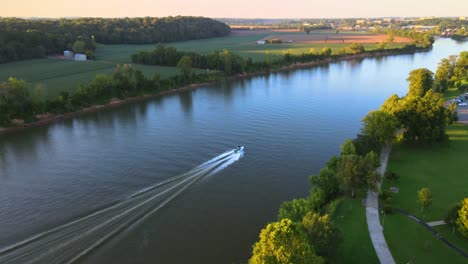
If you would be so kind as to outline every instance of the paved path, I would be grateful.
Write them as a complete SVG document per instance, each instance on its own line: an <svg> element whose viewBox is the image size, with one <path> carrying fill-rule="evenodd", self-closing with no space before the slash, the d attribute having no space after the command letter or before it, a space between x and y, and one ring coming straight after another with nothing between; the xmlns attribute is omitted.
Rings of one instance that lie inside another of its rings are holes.
<svg viewBox="0 0 468 264"><path fill-rule="evenodd" d="M369 232L373 245L378 257L381 264L396 264L391 254L383 234L383 229L381 225L379 220L378 197L378 193L372 191L368 191L366 202L366 216L368 227ZM383 175L386 170L387 165L389 156L391 149L391 145L383 147L380 157L380 161L381 165L378 170L379 176L380 174L383 179ZM379 190L381 186L381 182L379 182L378 186Z"/></svg>
<svg viewBox="0 0 468 264"><path fill-rule="evenodd" d="M447 222L441 220L441 221L426 222L428 223L426 224L432 227L441 225L445 225L446 223Z"/></svg>

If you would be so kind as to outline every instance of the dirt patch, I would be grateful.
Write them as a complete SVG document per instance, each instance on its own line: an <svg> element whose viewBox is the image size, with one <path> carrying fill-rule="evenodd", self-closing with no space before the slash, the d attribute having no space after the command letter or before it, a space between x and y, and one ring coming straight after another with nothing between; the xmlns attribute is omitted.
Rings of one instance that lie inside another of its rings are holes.
<svg viewBox="0 0 468 264"><path fill-rule="evenodd" d="M308 35L306 34L291 34L274 36L274 34L267 37L269 38L276 37L280 38L284 41L291 41L295 43L302 44L325 43L333 44L348 43L355 43L368 44L375 43L386 42L388 37L386 34L364 34L342 33L336 34L332 33L328 34L324 33L315 34L313 33ZM408 38L399 37L395 36L393 42L396 43L410 43L414 41Z"/></svg>

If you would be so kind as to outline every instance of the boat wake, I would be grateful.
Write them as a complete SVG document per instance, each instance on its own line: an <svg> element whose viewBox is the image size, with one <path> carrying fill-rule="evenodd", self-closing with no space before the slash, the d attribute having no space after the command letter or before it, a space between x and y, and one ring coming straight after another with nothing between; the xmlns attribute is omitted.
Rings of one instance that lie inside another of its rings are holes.
<svg viewBox="0 0 468 264"><path fill-rule="evenodd" d="M86 216L38 234L12 245L0 249L0 263L4 264L11 263L73 263L86 255L114 236L143 220L163 207L200 179L213 175L239 160L243 155L243 151L231 150L220 155L200 165L181 175L176 176L139 191L119 202Z"/></svg>

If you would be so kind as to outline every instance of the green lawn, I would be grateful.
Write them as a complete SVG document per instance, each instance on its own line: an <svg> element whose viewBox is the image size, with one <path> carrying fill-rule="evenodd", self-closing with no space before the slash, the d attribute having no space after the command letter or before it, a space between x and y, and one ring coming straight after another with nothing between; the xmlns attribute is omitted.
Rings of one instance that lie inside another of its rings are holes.
<svg viewBox="0 0 468 264"><path fill-rule="evenodd" d="M372 244L368 230L366 219L366 214L365 209L361 202L364 196L353 199L347 198L343 199L337 209L334 216L334 221L342 233L344 241L340 253L336 258L332 260L332 263L364 263L368 264L379 263L379 262Z"/></svg>
<svg viewBox="0 0 468 264"><path fill-rule="evenodd" d="M444 94L444 98L446 101L457 97L464 93L464 92L459 90L456 88L449 88Z"/></svg>
<svg viewBox="0 0 468 264"><path fill-rule="evenodd" d="M395 182L384 180L383 189L387 189L391 186L395 186L400 189L398 194L394 194L393 203L394 207L400 208L413 214L427 222L439 220L443 220L449 209L454 205L460 202L464 197L468 197L468 179L466 171L466 166L468 158L468 126L456 124L449 127L447 132L450 138L449 142L436 144L429 146L412 146L394 145L389 162L388 169L397 173L401 178ZM392 253L398 263L405 263L409 261L413 263L447 263L446 260L450 259L450 263L467 263L466 259L459 257L456 252L450 249L432 236L427 230L409 218L399 215L388 215L385 221L384 233ZM433 195L433 204L422 213L417 201L417 191L423 187L428 187ZM468 239L456 235L447 238L457 246L468 251ZM438 227L445 233L444 227Z"/></svg>
<svg viewBox="0 0 468 264"><path fill-rule="evenodd" d="M385 215L384 233L387 243L396 262L396 263L429 264L436 264L443 263L458 264L467 263L467 260L435 237L421 225L403 215L397 214Z"/></svg>

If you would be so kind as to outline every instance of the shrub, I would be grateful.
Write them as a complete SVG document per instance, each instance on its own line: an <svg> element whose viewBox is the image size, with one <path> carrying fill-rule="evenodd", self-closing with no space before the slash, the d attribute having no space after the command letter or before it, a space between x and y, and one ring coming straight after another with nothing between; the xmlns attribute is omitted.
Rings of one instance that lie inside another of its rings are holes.
<svg viewBox="0 0 468 264"><path fill-rule="evenodd" d="M384 173L384 177L389 180L395 180L399 179L400 176L397 174L391 171L387 171Z"/></svg>

